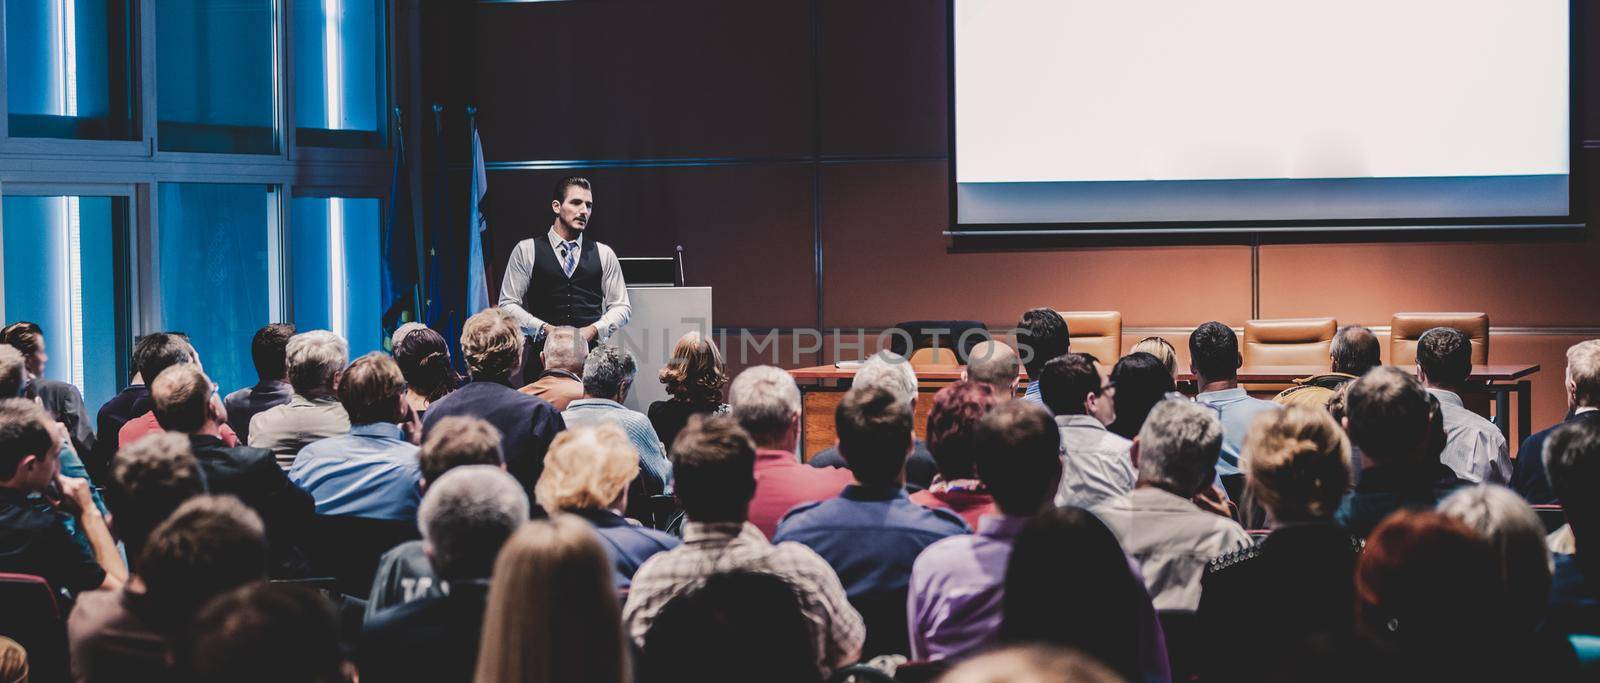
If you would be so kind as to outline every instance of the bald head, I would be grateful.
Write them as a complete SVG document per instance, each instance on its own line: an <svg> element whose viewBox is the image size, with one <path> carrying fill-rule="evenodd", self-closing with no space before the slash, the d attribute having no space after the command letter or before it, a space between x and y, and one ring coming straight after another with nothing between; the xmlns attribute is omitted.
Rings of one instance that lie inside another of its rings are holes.
<svg viewBox="0 0 1600 683"><path fill-rule="evenodd" d="M1338 329L1329 345L1333 371L1349 374L1358 377L1365 375L1367 371L1381 364L1381 349L1376 335L1368 328L1358 325L1349 325Z"/></svg>
<svg viewBox="0 0 1600 683"><path fill-rule="evenodd" d="M1002 342L988 340L976 344L968 354L968 362L964 373L965 379L989 385L993 389L996 396L1008 398L1014 396L1019 377L1020 362L1017 353L1009 346Z"/></svg>

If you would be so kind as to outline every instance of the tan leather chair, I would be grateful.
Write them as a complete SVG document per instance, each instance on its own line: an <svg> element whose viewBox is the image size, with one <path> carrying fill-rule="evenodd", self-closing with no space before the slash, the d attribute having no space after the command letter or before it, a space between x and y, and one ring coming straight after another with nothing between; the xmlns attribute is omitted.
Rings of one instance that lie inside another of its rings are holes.
<svg viewBox="0 0 1600 683"><path fill-rule="evenodd" d="M1435 327L1450 327L1462 331L1471 339L1472 364L1487 364L1489 355L1489 321L1486 312L1413 312L1394 314L1390 327L1390 365L1404 366L1415 364L1417 341L1424 332Z"/></svg>
<svg viewBox="0 0 1600 683"><path fill-rule="evenodd" d="M1308 318L1249 320L1245 323L1242 348L1243 364L1248 367L1277 366L1306 366L1329 367L1331 341L1337 328L1337 321L1330 317L1320 318Z"/></svg>
<svg viewBox="0 0 1600 683"><path fill-rule="evenodd" d="M953 349L941 347L931 347L915 350L909 359L913 369L919 369L930 366L945 366L961 364L959 358Z"/></svg>
<svg viewBox="0 0 1600 683"><path fill-rule="evenodd" d="M1093 355L1103 363L1112 365L1121 357L1122 329L1122 314L1117 311L1059 311L1067 324L1070 340L1070 351L1076 353L1085 353Z"/></svg>

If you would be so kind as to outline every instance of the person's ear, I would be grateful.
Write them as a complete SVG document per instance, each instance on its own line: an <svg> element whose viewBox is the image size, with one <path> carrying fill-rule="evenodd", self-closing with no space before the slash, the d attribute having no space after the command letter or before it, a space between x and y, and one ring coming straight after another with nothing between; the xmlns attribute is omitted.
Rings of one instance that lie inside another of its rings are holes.
<svg viewBox="0 0 1600 683"><path fill-rule="evenodd" d="M1236 353L1235 364L1235 369L1239 368L1243 366L1242 355Z"/></svg>
<svg viewBox="0 0 1600 683"><path fill-rule="evenodd" d="M1349 431L1349 419L1347 415L1340 417L1340 425L1343 430L1347 432Z"/></svg>
<svg viewBox="0 0 1600 683"><path fill-rule="evenodd" d="M553 213L559 214L562 202L559 200L554 200L554 198L551 202L551 206Z"/></svg>

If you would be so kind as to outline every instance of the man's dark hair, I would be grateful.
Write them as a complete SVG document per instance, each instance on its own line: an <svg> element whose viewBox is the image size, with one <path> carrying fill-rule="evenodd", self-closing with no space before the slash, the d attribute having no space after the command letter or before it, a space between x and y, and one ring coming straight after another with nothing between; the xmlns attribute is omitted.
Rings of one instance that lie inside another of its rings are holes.
<svg viewBox="0 0 1600 683"><path fill-rule="evenodd" d="M590 181L583 177L577 176L570 176L562 179L556 183L553 189L552 199L557 202L564 202L566 198L568 188L576 186L588 190L592 190Z"/></svg>
<svg viewBox="0 0 1600 683"><path fill-rule="evenodd" d="M1559 427L1545 440L1543 453L1519 454L1519 457L1543 457L1551 486L1574 532L1588 544L1600 544L1600 538L1588 539L1600 531L1600 493L1600 421L1591 419L1570 421ZM1600 547L1589 548L1590 557L1600 557Z"/></svg>
<svg viewBox="0 0 1600 683"><path fill-rule="evenodd" d="M55 442L50 426L50 417L38 404L29 399L13 398L0 400L0 479L9 479L15 476L21 461L29 455L44 459Z"/></svg>
<svg viewBox="0 0 1600 683"><path fill-rule="evenodd" d="M1449 327L1436 327L1426 331L1419 337L1416 350L1416 360L1430 383L1444 387L1456 387L1463 383L1471 373L1471 350L1470 338L1462 331Z"/></svg>
<svg viewBox="0 0 1600 683"><path fill-rule="evenodd" d="M1000 510L1008 515L1025 516L1038 512L1055 493L1061 473L1059 430L1050 414L1036 405L1025 401L1008 401L995 407L979 421L974 434L977 473Z"/></svg>
<svg viewBox="0 0 1600 683"><path fill-rule="evenodd" d="M1203 324L1196 328L1189 338L1189 348L1194 369L1207 380L1229 379L1236 377L1241 362L1237 335L1230 327L1220 322L1212 321Z"/></svg>
<svg viewBox="0 0 1600 683"><path fill-rule="evenodd" d="M259 379L262 382L286 379L287 374L286 347L289 339L297 332L293 323L271 323L258 330L252 338L251 353L253 363Z"/></svg>
<svg viewBox="0 0 1600 683"><path fill-rule="evenodd" d="M1025 365L1031 381L1038 377L1046 362L1068 352L1070 347L1070 336L1066 321L1059 313L1049 307L1037 307L1024 312L1018 324L1016 339L1019 354L1028 360Z"/></svg>
<svg viewBox="0 0 1600 683"><path fill-rule="evenodd" d="M339 622L334 608L322 594L306 587L290 584L253 583L217 597L199 611L178 648L178 661L193 683L327 683L344 680L342 668L344 659L339 642Z"/></svg>
<svg viewBox="0 0 1600 683"><path fill-rule="evenodd" d="M863 386L853 388L846 393L836 410L835 421L839 452L858 481L867 485L889 485L899 480L912 444L912 407L882 388Z"/></svg>
<svg viewBox="0 0 1600 683"><path fill-rule="evenodd" d="M1345 398L1345 417L1348 421L1347 433L1354 445L1361 449L1363 456L1377 463L1400 463L1421 459L1430 431L1429 395L1418 380L1405 372L1390 366L1379 366L1352 383Z"/></svg>
<svg viewBox="0 0 1600 683"><path fill-rule="evenodd" d="M1100 394L1104 385L1093 355L1078 353L1069 353L1046 362L1039 377L1041 398L1045 406L1056 415L1076 415L1085 413L1084 400L1090 394Z"/></svg>
<svg viewBox="0 0 1600 683"><path fill-rule="evenodd" d="M690 520L697 522L742 522L748 518L748 506L755 493L754 467L755 457L755 444L734 418L727 416L694 416L679 433L671 447L676 497Z"/></svg>
<svg viewBox="0 0 1600 683"><path fill-rule="evenodd" d="M265 580L267 573L267 548L264 525L258 514L234 497L205 495L188 499L150 533L137 560L136 572L146 587L146 595L156 609L158 626L168 631L181 628L205 602L219 594L245 584Z"/></svg>
<svg viewBox="0 0 1600 683"><path fill-rule="evenodd" d="M117 536L124 542L128 556L135 559L139 557L149 534L187 500L206 492L206 484L187 437L173 432L150 435L120 450L113 463L111 484L105 492L107 502L116 512L112 519Z"/></svg>
<svg viewBox="0 0 1600 683"><path fill-rule="evenodd" d="M1360 377L1372 368L1381 365L1381 349L1377 336L1368 328L1358 325L1351 325L1338 328L1330 344L1330 353L1333 371Z"/></svg>
<svg viewBox="0 0 1600 683"><path fill-rule="evenodd" d="M0 342L13 346L25 356L31 356L39 350L43 343L43 335L41 327L35 323L27 321L18 321L0 328Z"/></svg>
<svg viewBox="0 0 1600 683"><path fill-rule="evenodd" d="M193 350L186 336L170 332L161 332L147 335L139 339L136 343L132 358L134 369L147 385L164 370L171 366L195 361Z"/></svg>
<svg viewBox="0 0 1600 683"><path fill-rule="evenodd" d="M405 385L403 376L398 366L390 356L381 352L373 351L355 360L346 368L339 380L337 394L353 425L380 423L398 423L402 419L400 404Z"/></svg>

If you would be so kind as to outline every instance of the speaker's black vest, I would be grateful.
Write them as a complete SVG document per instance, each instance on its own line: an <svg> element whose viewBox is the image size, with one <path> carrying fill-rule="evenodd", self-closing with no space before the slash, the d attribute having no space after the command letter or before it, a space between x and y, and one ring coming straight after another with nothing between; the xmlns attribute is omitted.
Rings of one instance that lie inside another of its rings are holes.
<svg viewBox="0 0 1600 683"><path fill-rule="evenodd" d="M547 235L534 238L535 257L529 283L523 297L522 306L528 312L551 325L581 327L593 324L601 317L603 301L602 273L597 244L590 240L583 240L578 261L571 277L566 277L560 258L550 244Z"/></svg>

